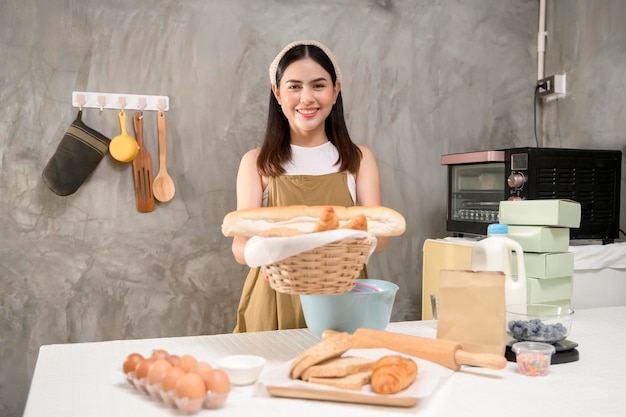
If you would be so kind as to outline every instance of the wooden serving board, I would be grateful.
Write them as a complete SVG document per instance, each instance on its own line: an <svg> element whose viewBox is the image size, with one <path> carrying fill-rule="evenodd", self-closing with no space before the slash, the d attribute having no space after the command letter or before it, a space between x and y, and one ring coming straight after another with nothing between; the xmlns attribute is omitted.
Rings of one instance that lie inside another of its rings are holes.
<svg viewBox="0 0 626 417"><path fill-rule="evenodd" d="M263 374L260 379L269 394L275 397L283 397L297 399L315 400L399 407L412 407L418 405L421 400L433 395L438 388L454 371L435 363L422 359L387 349L374 348L372 349L350 349L345 355L365 357L376 360L385 355L402 355L413 358L418 366L418 374L415 382L405 390L397 394L387 395L376 394L371 389L371 385L367 384L359 391L341 389L330 386L309 383L301 380L294 380L289 377L290 361L278 365L272 370Z"/></svg>
<svg viewBox="0 0 626 417"><path fill-rule="evenodd" d="M367 395L358 391L341 390L341 391L329 391L296 387L266 386L267 392L274 396L301 399L309 399L327 401L389 406L404 407L411 407L417 405L419 401L418 397L405 396Z"/></svg>

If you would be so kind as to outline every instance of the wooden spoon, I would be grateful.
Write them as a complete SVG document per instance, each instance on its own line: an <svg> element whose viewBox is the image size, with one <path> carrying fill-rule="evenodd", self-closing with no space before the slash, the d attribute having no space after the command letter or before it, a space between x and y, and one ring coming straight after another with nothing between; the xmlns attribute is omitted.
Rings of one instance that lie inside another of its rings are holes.
<svg viewBox="0 0 626 417"><path fill-rule="evenodd" d="M165 202L169 201L174 197L175 191L175 186L172 179L167 172L166 163L166 132L165 115L164 111L159 111L157 123L158 127L159 159L159 171L153 183L153 193L155 198L161 202Z"/></svg>

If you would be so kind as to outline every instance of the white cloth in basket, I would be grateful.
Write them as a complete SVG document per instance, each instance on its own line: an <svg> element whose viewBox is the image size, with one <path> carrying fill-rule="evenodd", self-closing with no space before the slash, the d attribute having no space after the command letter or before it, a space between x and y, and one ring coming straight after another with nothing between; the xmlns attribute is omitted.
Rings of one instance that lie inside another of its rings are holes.
<svg viewBox="0 0 626 417"><path fill-rule="evenodd" d="M247 265L251 267L257 267L271 264L292 256L308 251L335 241L350 239L355 239L369 237L373 239L374 243L371 248L368 256L366 262L374 251L377 242L375 236L371 235L367 232L363 231L348 229L338 229L322 232L305 234L288 237L265 237L255 236L249 239L245 248L244 255Z"/></svg>

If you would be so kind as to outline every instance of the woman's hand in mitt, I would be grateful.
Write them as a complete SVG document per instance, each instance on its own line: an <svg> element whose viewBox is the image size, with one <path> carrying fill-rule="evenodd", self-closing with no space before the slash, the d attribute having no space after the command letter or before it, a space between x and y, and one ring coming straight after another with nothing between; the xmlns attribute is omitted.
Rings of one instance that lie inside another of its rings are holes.
<svg viewBox="0 0 626 417"><path fill-rule="evenodd" d="M415 381L418 370L417 364L412 359L397 355L384 356L378 360L374 366L371 377L371 382L372 390L379 394L395 394L407 388Z"/></svg>

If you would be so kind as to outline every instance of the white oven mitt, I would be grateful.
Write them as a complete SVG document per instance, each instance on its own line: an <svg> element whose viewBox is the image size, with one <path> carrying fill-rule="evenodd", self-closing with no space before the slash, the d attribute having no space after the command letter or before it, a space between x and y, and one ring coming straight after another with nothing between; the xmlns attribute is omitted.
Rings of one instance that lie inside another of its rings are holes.
<svg viewBox="0 0 626 417"><path fill-rule="evenodd" d="M377 242L375 237L364 231L348 229L337 229L328 231L298 235L289 237L265 237L255 236L249 239L245 247L244 254L245 259L248 266L253 267L268 265L309 250L340 240L370 237L375 241L366 260L366 264L374 250Z"/></svg>

